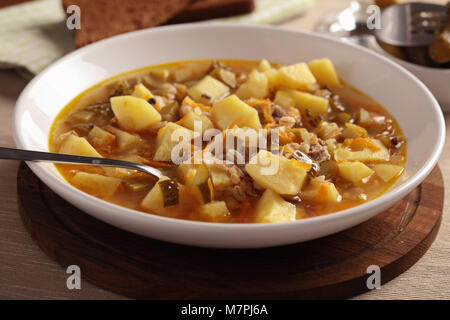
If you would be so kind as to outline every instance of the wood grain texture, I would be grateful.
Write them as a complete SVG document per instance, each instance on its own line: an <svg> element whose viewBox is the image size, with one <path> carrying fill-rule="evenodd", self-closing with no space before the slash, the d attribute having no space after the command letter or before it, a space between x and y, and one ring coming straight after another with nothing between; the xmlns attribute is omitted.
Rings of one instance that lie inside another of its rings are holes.
<svg viewBox="0 0 450 320"><path fill-rule="evenodd" d="M338 234L305 243L273 248L245 250L225 250L198 248L171 244L131 234L96 220L72 206L39 181L39 180L23 162L19 170L17 183L21 217L32 237L44 252L65 268L72 264L78 265L81 269L83 277L96 285L132 298L145 299L231 299L235 298L306 299L331 299L348 298L368 290L366 285L368 265L378 265L381 269L382 283L386 283L406 270L422 256L434 240L440 225L443 202L443 183L440 171L437 167L423 184L391 208L362 224Z"/></svg>

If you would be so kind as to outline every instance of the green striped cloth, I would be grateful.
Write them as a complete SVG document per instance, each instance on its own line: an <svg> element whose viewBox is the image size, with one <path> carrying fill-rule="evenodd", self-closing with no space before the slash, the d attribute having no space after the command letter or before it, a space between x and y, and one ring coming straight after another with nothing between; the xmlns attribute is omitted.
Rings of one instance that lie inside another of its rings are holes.
<svg viewBox="0 0 450 320"><path fill-rule="evenodd" d="M61 0L37 0L0 9L0 68L16 68L27 76L32 76L38 73L55 60L67 53L75 49L73 31L69 31L66 26L66 15L61 4ZM256 10L250 14L221 19L223 21L249 23L263 23L272 24L281 22L301 13L312 5L315 0L256 0Z"/></svg>

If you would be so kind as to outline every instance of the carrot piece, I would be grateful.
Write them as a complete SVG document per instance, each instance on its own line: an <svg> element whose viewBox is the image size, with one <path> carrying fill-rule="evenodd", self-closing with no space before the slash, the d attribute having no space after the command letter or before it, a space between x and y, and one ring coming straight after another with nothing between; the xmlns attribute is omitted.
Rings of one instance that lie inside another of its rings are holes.
<svg viewBox="0 0 450 320"><path fill-rule="evenodd" d="M214 201L214 197L215 199L213 184L211 178L209 177L207 181L207 183L210 193L210 200L211 202Z"/></svg>

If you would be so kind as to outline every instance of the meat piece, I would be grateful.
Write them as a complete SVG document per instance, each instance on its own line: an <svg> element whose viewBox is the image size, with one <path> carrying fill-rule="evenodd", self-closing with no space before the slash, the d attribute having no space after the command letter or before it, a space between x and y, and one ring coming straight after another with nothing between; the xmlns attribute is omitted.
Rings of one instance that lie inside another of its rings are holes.
<svg viewBox="0 0 450 320"><path fill-rule="evenodd" d="M275 121L275 118L280 118L286 116L288 116L288 114L284 108L276 104L272 106L272 115L274 118Z"/></svg>
<svg viewBox="0 0 450 320"><path fill-rule="evenodd" d="M320 163L327 160L330 160L331 157L328 151L327 145L326 142L319 138L317 138L316 143L311 143L310 145L309 152L307 152L307 154L310 158L318 163Z"/></svg>
<svg viewBox="0 0 450 320"><path fill-rule="evenodd" d="M215 189L216 198L219 200L222 200L226 202L229 209L233 209L233 206L238 205L242 202L246 200L247 196L257 197L257 194L253 185L252 179L241 168L234 164L216 164L218 163L212 165L219 168L229 176L233 185L222 187Z"/></svg>
<svg viewBox="0 0 450 320"><path fill-rule="evenodd" d="M327 160L330 160L331 157L328 151L327 145L325 141L315 136L308 142L310 143L303 142L299 144L297 143L291 143L287 145L284 150L291 150L294 152L298 150L299 151L305 154L312 160L317 163L320 163Z"/></svg>

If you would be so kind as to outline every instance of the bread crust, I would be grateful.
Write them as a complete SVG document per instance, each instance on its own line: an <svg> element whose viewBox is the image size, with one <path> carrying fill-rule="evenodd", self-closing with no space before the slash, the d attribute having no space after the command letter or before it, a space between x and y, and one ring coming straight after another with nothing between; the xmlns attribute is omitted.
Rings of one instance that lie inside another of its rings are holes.
<svg viewBox="0 0 450 320"><path fill-rule="evenodd" d="M75 43L77 47L81 47L96 41L127 32L159 25L163 24L186 8L191 0L93 0L63 0L63 6L66 12L67 7L71 5L79 5L81 12L81 29L77 30L75 38Z"/></svg>
<svg viewBox="0 0 450 320"><path fill-rule="evenodd" d="M173 18L169 20L169 23L178 23L191 22L230 16L249 13L253 11L255 7L254 0L194 0L187 7Z"/></svg>

